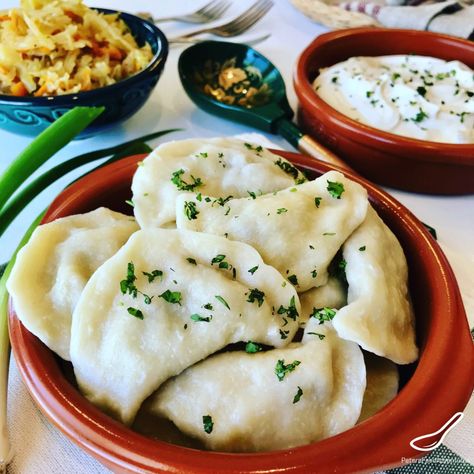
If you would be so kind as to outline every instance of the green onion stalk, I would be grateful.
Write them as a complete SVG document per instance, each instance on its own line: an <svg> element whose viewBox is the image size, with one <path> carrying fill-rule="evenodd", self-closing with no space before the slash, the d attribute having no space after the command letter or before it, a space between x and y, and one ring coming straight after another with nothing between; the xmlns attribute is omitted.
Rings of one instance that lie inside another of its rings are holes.
<svg viewBox="0 0 474 474"><path fill-rule="evenodd" d="M84 154L66 161L49 170L15 193L29 176L91 123L104 109L100 107L76 107L62 116L37 137L15 160L0 177L0 237L23 208L41 192L51 184L69 172L81 166L103 158L111 157L95 169L130 155L150 152L151 148L145 142L179 129L164 130L140 137L120 145ZM0 473L4 472L12 454L7 427L7 398L9 357L10 349L8 331L8 294L6 284L18 252L28 241L35 228L39 225L44 213L41 213L30 226L6 267L0 266L0 454Z"/></svg>

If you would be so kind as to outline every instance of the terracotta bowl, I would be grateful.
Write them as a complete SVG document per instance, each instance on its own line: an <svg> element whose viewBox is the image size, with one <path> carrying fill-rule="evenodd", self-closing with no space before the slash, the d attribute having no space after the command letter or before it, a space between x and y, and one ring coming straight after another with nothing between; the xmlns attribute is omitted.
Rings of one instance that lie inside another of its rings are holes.
<svg viewBox="0 0 474 474"><path fill-rule="evenodd" d="M439 246L418 220L406 209L387 194L360 177L346 173L350 178L366 187L373 205L400 240L409 262L411 292L415 306L418 342L422 355L416 365L400 367L403 386L396 398L376 415L346 432L320 442L289 450L254 454L236 454L202 451L151 439L132 431L98 410L83 397L65 375L63 362L22 326L11 307L10 314L10 334L14 355L23 378L40 409L70 439L115 472L220 473L263 473L276 472L321 473L336 472L343 473L370 472L400 465L403 458L415 458L425 454L410 447L410 440L421 435L436 431L455 413L464 409L472 392L474 381L474 351L459 291L451 269ZM120 212L126 209L124 201L131 197L130 185L137 163L144 156L133 156L100 169L76 182L59 195L47 212L44 223L71 214L91 211L102 204ZM331 169L328 165L297 154L278 152L315 177Z"/></svg>
<svg viewBox="0 0 474 474"><path fill-rule="evenodd" d="M474 144L444 144L402 137L361 124L338 112L319 97L311 86L320 69L330 66L354 56L374 56L411 53L449 60L459 60L474 70L474 43L449 36L422 31L369 28L356 28L331 32L318 37L304 50L299 59L294 79L294 86L299 101L298 120L302 128L324 144L347 162L358 172L369 179L380 184L415 192L435 194L468 194L474 192Z"/></svg>

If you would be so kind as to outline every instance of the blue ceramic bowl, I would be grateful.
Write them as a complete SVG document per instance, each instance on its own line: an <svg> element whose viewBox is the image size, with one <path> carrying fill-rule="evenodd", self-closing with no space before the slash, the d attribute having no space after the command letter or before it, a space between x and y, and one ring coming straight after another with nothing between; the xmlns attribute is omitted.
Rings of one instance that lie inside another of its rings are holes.
<svg viewBox="0 0 474 474"><path fill-rule="evenodd" d="M128 13L120 13L120 17L125 21L139 45L148 42L154 54L150 63L145 69L130 77L111 85L88 91L58 96L32 97L18 97L0 94L0 128L22 135L35 136L46 128L60 116L75 106L104 106L105 110L85 131L81 133L80 138L84 138L95 134L130 117L142 107L150 95L157 82L163 70L168 53L168 42L161 30L151 23ZM116 13L116 11L98 8L97 10L104 13Z"/></svg>

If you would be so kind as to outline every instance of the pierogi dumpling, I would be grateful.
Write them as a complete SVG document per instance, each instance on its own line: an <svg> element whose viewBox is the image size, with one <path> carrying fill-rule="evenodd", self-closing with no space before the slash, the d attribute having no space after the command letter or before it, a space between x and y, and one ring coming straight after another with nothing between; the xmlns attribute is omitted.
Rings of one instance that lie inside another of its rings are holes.
<svg viewBox="0 0 474 474"><path fill-rule="evenodd" d="M338 309L347 304L347 291L345 286L341 281L341 280L333 276L329 276L327 283L321 287L313 288L299 295L301 306L301 312L299 320L300 325L308 320L309 318L315 310L327 307L333 309Z"/></svg>
<svg viewBox="0 0 474 474"><path fill-rule="evenodd" d="M177 227L219 235L224 235L233 240L245 242L255 247L262 256L265 262L275 267L293 283L300 293L313 287L325 285L328 277L327 267L343 243L364 219L368 205L366 190L356 183L349 180L340 172L330 171L315 180L274 193L246 198L232 199L222 205L212 199L187 193L177 197L176 218Z"/></svg>
<svg viewBox="0 0 474 474"><path fill-rule="evenodd" d="M218 354L188 369L162 386L144 407L156 414L170 419L183 433L198 439L209 449L223 451L246 452L265 451L289 448L306 444L335 435L354 426L359 416L366 383L365 367L362 352L357 344L339 338L329 323L320 326L313 318L308 323L302 343L292 343L286 348L254 353L248 353L240 351Z"/></svg>
<svg viewBox="0 0 474 474"><path fill-rule="evenodd" d="M408 271L406 259L398 240L377 214L373 208L369 207L365 221L349 238L343 245L343 257L346 262L345 272L348 283L348 305L340 309L333 320L333 324L340 337L356 342L364 349L375 354L389 359L398 364L406 364L415 361L419 355L415 341L414 316L408 290Z"/></svg>
<svg viewBox="0 0 474 474"><path fill-rule="evenodd" d="M74 312L71 347L71 357L79 387L88 399L124 422L131 423L142 402L166 380L230 343L251 340L278 347L288 345L297 330L300 304L295 290L278 271L264 263L255 249L243 243L230 241L222 237L180 230L168 230L155 228L137 231L122 249L97 270L89 281Z"/></svg>
<svg viewBox="0 0 474 474"><path fill-rule="evenodd" d="M192 191L217 198L225 199L231 196L235 198L249 196L252 192L256 195L286 188L292 185L306 180L303 174L285 159L270 152L258 145L247 143L237 138L192 139L168 142L159 146L141 163L134 176L132 186L135 217L142 228L159 227L175 220L175 202L178 195L184 192Z"/></svg>
<svg viewBox="0 0 474 474"><path fill-rule="evenodd" d="M358 422L361 422L377 413L397 395L399 386L399 376L396 364L387 359L379 357L371 353L364 352L364 358L366 366L367 378L367 384L364 396L361 413Z"/></svg>
<svg viewBox="0 0 474 474"><path fill-rule="evenodd" d="M134 218L104 208L100 208L91 212L62 218L40 226L33 233L30 240L20 251L7 284L8 291L13 299L16 313L25 327L65 360L70 360L69 351L72 313L81 293L89 278L97 268L117 251L138 228Z"/></svg>

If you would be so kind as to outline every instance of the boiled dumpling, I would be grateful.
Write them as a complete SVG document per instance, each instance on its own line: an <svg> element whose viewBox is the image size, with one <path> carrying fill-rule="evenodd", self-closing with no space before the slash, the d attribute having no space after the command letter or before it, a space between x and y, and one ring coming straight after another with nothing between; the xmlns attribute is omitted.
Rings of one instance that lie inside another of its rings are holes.
<svg viewBox="0 0 474 474"><path fill-rule="evenodd" d="M365 218L368 204L366 190L358 184L347 179L340 172L332 171L312 181L277 192L261 196L229 200L223 204L207 197L185 194L177 197L177 227L220 235L252 245L259 251L265 262L275 267L297 287L299 293L316 286L323 286L328 278L327 267L345 240Z"/></svg>
<svg viewBox="0 0 474 474"><path fill-rule="evenodd" d="M299 295L301 306L301 314L299 319L300 325L308 320L311 315L316 311L326 307L333 309L338 309L347 304L347 291L346 286L340 279L330 275L327 282L324 286L313 288Z"/></svg>
<svg viewBox="0 0 474 474"><path fill-rule="evenodd" d="M134 218L103 208L85 214L69 216L40 226L34 231L30 240L19 253L7 285L14 302L15 311L24 326L64 359L69 360L69 350L72 313L83 289L89 278L97 268L117 251L138 228Z"/></svg>
<svg viewBox="0 0 474 474"><path fill-rule="evenodd" d="M372 207L369 207L365 221L343 245L343 256L346 262L345 272L348 283L348 305L340 309L333 321L334 327L341 337L358 343L364 349L391 360L399 365L414 362L418 356L418 350L415 342L414 315L408 291L408 272L406 260L402 249L396 237L383 222Z"/></svg>
<svg viewBox="0 0 474 474"><path fill-rule="evenodd" d="M305 181L304 175L285 159L270 152L258 145L248 143L236 138L216 138L212 139L192 139L170 142L161 145L148 156L138 167L133 180L132 186L135 216L142 228L159 227L175 220L175 200L178 195L187 191L193 191L217 198L226 199L230 196L235 198L266 193L285 188L297 183Z"/></svg>
<svg viewBox="0 0 474 474"><path fill-rule="evenodd" d="M379 357L365 351L364 357L367 375L367 384L362 406L361 414L358 422L362 422L375 414L391 401L397 395L399 386L399 376L397 366L390 360Z"/></svg>
<svg viewBox="0 0 474 474"><path fill-rule="evenodd" d="M71 357L79 386L88 399L124 422L130 424L143 401L166 380L230 343L251 340L278 347L288 345L297 330L300 305L295 289L273 268L265 264L255 249L243 243L230 241L221 237L181 230L147 229L136 232L123 248L96 271L88 283L75 310L71 346Z"/></svg>
<svg viewBox="0 0 474 474"><path fill-rule="evenodd" d="M230 352L216 355L188 369L177 377L163 385L144 407L155 414L168 418L185 434L198 439L209 449L222 451L249 452L285 449L306 444L335 435L354 426L359 416L366 382L365 366L362 353L357 344L340 339L328 323L320 326L313 318L308 324L302 343L293 343L286 348L254 353Z"/></svg>

